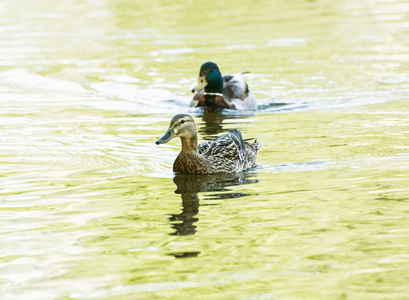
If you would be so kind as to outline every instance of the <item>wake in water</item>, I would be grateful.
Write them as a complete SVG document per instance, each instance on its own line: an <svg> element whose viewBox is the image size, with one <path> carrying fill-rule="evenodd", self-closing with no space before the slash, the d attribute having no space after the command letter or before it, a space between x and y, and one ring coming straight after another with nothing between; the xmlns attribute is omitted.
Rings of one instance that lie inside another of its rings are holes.
<svg viewBox="0 0 409 300"><path fill-rule="evenodd" d="M94 83L84 86L75 82L51 78L37 74L33 74L22 68L18 68L1 72L0 77L3 83L2 88L5 92L11 89L17 89L35 91L39 95L58 95L57 101L73 95L82 97L82 105L104 110L128 111L137 114L165 114L188 113L202 117L207 111L202 108L189 108L191 97L186 91L186 96L177 95L171 91L175 89L183 91L185 87L181 85L169 84L152 85L146 88L142 88L136 83L137 79L126 75L125 79L121 78L116 81L107 81ZM269 98L258 99L257 111L224 109L220 111L223 115L248 116L257 113L286 113L307 110L331 110L392 101L396 99L396 94L389 91L345 91L336 93L332 91L327 91L316 97L286 99L273 97ZM409 94L405 89L400 92L404 97ZM266 91L258 91L263 93Z"/></svg>

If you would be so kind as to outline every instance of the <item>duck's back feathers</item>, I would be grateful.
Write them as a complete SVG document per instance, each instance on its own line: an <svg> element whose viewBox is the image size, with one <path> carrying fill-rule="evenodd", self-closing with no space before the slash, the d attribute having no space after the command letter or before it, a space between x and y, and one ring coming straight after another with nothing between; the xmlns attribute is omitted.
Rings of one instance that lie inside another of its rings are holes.
<svg viewBox="0 0 409 300"><path fill-rule="evenodd" d="M243 152L245 149L245 143L243 139L240 131L236 129L232 129L228 133L218 137L211 141L203 143L198 146L198 152L205 157L214 156L218 156L222 155L224 157L231 159L235 159L237 156L239 151Z"/></svg>
<svg viewBox="0 0 409 300"><path fill-rule="evenodd" d="M226 102L230 104L230 105L234 105L235 109L242 110L257 110L257 101L253 93L249 90L248 86L243 77L242 74L249 73L247 72L237 74L233 75L223 75L223 96Z"/></svg>
<svg viewBox="0 0 409 300"><path fill-rule="evenodd" d="M234 75L224 75L223 78L223 95L226 99L226 101L231 101L234 99L239 99L243 101L247 98L249 91L248 85L247 84L241 74L236 74Z"/></svg>
<svg viewBox="0 0 409 300"><path fill-rule="evenodd" d="M225 134L211 141L203 143L198 146L198 152L211 163L212 172L240 172L256 166L255 162L258 151L261 149L262 145L258 142L250 143L245 142L239 130L234 129Z"/></svg>

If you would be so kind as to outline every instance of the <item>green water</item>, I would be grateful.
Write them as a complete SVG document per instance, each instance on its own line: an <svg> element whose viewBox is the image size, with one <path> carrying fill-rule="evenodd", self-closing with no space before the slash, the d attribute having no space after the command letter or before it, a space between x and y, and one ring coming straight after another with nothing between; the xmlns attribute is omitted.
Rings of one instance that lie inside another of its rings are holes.
<svg viewBox="0 0 409 300"><path fill-rule="evenodd" d="M107 0L77 1L54 1L2 0L0 7L0 299L383 299L408 299L409 275L409 72L409 3L405 1L374 0L352 1L212 1L198 2ZM192 113L198 127L199 141L209 140L233 128L241 129L244 137L257 137L264 145L257 159L259 167L245 173L221 176L173 176L172 164L180 148L180 140L157 146L153 143L163 135L173 114ZM259 109L251 114L225 113L221 115L207 114L189 108L190 90L195 84L201 63L211 60L217 62L223 74L251 71L245 78L258 99Z"/></svg>

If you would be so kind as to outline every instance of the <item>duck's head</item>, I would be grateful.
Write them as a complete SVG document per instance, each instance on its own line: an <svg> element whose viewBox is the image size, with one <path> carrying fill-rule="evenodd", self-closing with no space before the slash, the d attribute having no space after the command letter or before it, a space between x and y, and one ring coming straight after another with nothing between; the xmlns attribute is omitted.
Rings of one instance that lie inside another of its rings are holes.
<svg viewBox="0 0 409 300"><path fill-rule="evenodd" d="M195 88L192 89L192 93L197 92L203 89L208 93L222 93L223 89L223 83L222 76L217 65L212 62L205 62L201 67L198 80L198 83Z"/></svg>
<svg viewBox="0 0 409 300"><path fill-rule="evenodd" d="M163 144L168 142L175 137L179 137L183 140L184 139L192 139L196 137L196 129L195 124L193 119L190 115L186 114L178 114L173 117L170 123L170 125L165 135L156 141L156 144Z"/></svg>

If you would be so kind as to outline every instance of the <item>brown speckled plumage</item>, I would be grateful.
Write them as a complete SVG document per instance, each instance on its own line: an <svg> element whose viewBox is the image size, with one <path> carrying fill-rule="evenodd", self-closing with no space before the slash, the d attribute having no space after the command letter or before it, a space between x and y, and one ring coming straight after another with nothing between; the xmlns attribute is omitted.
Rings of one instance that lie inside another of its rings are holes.
<svg viewBox="0 0 409 300"><path fill-rule="evenodd" d="M187 152L181 151L177 157L173 165L173 171L177 173L200 174L205 174L210 173L210 167L207 161L196 151L185 151Z"/></svg>
<svg viewBox="0 0 409 300"><path fill-rule="evenodd" d="M164 143L177 136L181 138L182 144L182 150L176 159L173 166L173 171L179 173L199 174L222 173L232 173L241 172L256 166L255 160L258 152L262 147L261 143L255 141L251 143L244 141L239 130L235 129L213 140L197 145L197 136L195 124L191 116L186 114L179 114L173 117L168 130L164 136L156 142L157 144Z"/></svg>

